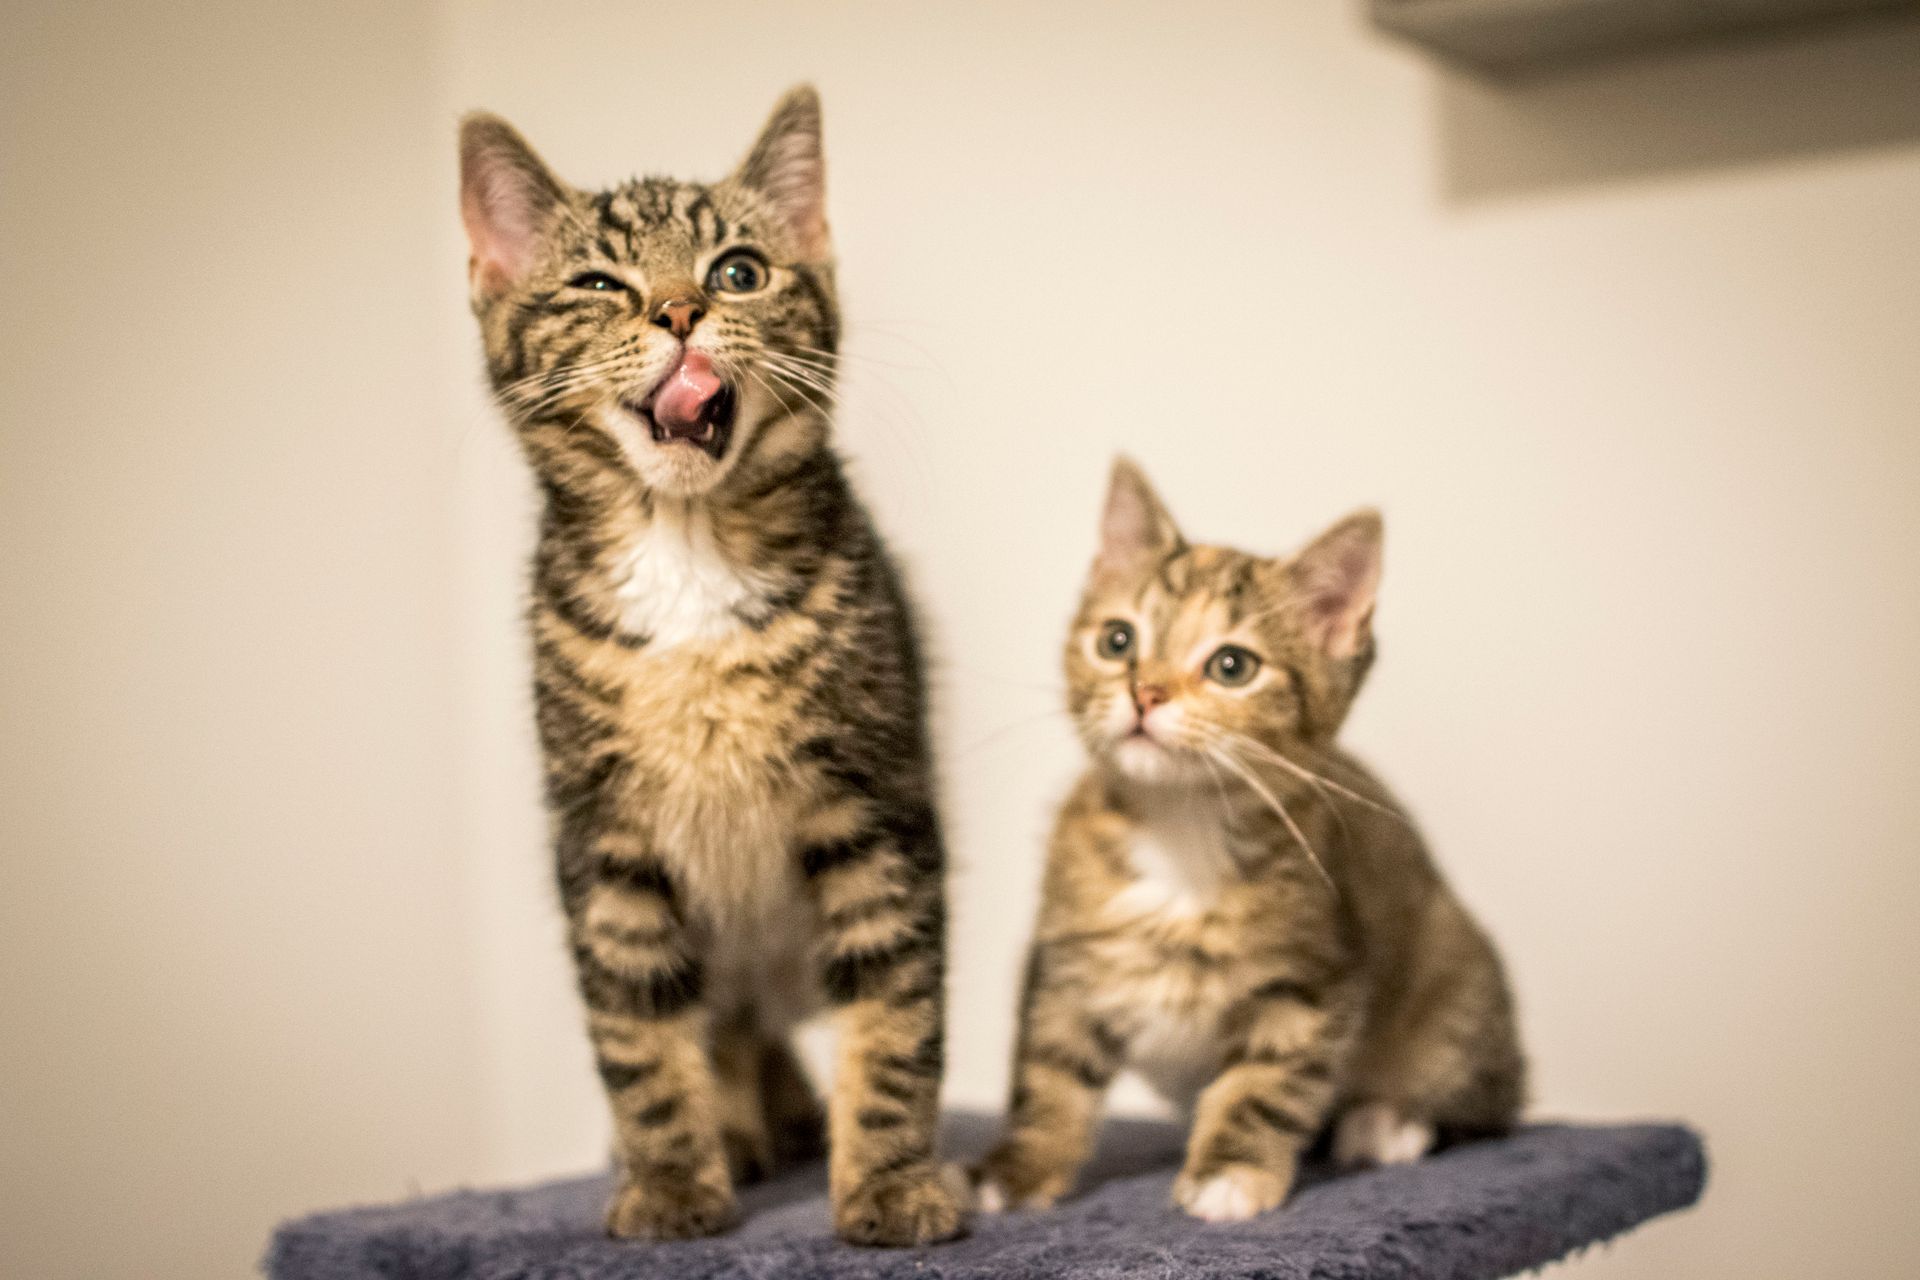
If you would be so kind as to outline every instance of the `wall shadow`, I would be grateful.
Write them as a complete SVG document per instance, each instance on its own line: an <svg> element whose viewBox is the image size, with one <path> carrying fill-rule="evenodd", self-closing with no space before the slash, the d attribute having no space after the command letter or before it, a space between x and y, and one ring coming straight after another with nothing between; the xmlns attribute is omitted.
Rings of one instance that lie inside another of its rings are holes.
<svg viewBox="0 0 1920 1280"><path fill-rule="evenodd" d="M1436 84L1442 194L1451 203L1467 205L1559 189L1652 177L1671 172L1756 165L1815 154L1920 142L1920 15L1871 18L1687 47L1625 61L1559 70L1524 80L1494 81L1444 67Z"/></svg>

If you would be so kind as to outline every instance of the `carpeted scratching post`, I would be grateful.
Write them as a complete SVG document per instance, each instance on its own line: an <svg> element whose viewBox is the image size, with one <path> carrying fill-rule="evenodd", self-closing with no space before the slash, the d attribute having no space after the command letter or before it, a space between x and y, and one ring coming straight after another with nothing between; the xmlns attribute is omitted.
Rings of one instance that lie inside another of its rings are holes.
<svg viewBox="0 0 1920 1280"><path fill-rule="evenodd" d="M1014 1280L1491 1280L1535 1268L1696 1201L1707 1169L1700 1140L1683 1127L1536 1125L1503 1140L1461 1146L1407 1166L1341 1176L1311 1166L1287 1206L1246 1224L1209 1227L1170 1208L1168 1195L1185 1133L1175 1125L1116 1119L1105 1124L1100 1153L1082 1178L1079 1192L1050 1213L974 1217L970 1234L957 1242L911 1250L876 1250L843 1245L831 1235L822 1167L806 1168L742 1192L740 1225L722 1237L684 1244L626 1243L605 1238L600 1219L611 1181L600 1175L494 1192L460 1192L393 1205L322 1214L289 1223L276 1232L264 1267L272 1280ZM965 1114L950 1120L947 1151L957 1159L977 1155L991 1139L997 1122Z"/></svg>

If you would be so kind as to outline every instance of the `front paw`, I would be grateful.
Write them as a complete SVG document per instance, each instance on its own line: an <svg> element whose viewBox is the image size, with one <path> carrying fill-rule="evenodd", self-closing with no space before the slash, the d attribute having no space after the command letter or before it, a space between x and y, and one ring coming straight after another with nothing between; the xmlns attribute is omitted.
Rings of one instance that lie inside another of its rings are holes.
<svg viewBox="0 0 1920 1280"><path fill-rule="evenodd" d="M1279 1206L1285 1200L1292 1178L1253 1165L1228 1163L1201 1173L1183 1172L1174 1184L1173 1197L1176 1205L1191 1215L1209 1223L1224 1223L1245 1221Z"/></svg>
<svg viewBox="0 0 1920 1280"><path fill-rule="evenodd" d="M730 1189L692 1179L658 1177L644 1183L630 1182L619 1187L607 1211L606 1225L609 1235L625 1239L671 1240L689 1239L717 1234L733 1221L735 1203Z"/></svg>
<svg viewBox="0 0 1920 1280"><path fill-rule="evenodd" d="M1334 1160L1341 1168L1355 1168L1373 1165L1382 1166L1413 1162L1433 1148L1435 1131L1432 1125L1420 1120L1407 1117L1389 1105L1374 1103L1356 1106L1346 1112L1336 1126L1333 1145Z"/></svg>
<svg viewBox="0 0 1920 1280"><path fill-rule="evenodd" d="M999 1213L1012 1210L1043 1210L1051 1208L1071 1187L1072 1175L1042 1169L1013 1147L1001 1144L970 1172L975 1207L984 1213Z"/></svg>
<svg viewBox="0 0 1920 1280"><path fill-rule="evenodd" d="M855 1244L901 1247L931 1243L959 1236L963 1226L964 1178L956 1171L930 1163L870 1178L835 1203L835 1229L842 1239Z"/></svg>

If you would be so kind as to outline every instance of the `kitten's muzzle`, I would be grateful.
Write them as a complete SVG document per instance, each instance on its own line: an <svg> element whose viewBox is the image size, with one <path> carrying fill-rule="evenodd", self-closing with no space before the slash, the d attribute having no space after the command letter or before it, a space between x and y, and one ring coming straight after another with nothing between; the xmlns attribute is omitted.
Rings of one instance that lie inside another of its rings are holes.
<svg viewBox="0 0 1920 1280"><path fill-rule="evenodd" d="M717 461L728 446L737 411L737 396L732 387L718 378L706 353L683 349L680 361L639 403L626 402L624 406L647 422L654 443L669 445L683 443L699 447Z"/></svg>

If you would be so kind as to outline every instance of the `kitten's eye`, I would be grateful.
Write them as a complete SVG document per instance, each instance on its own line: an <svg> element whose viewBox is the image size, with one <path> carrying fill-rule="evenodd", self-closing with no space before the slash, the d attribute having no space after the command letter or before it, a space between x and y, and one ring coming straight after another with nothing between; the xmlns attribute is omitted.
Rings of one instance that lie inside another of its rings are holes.
<svg viewBox="0 0 1920 1280"><path fill-rule="evenodd" d="M587 272L575 276L568 281L568 287L578 289L603 292L617 292L628 291L628 286L613 276L600 272Z"/></svg>
<svg viewBox="0 0 1920 1280"><path fill-rule="evenodd" d="M1226 645L1215 651L1206 664L1205 675L1217 683L1229 687L1239 687L1248 684L1260 670L1261 659L1246 649L1233 645Z"/></svg>
<svg viewBox="0 0 1920 1280"><path fill-rule="evenodd" d="M757 292L767 284L770 274L767 264L758 254L748 250L735 250L720 257L710 269L707 286L712 292L742 294Z"/></svg>
<svg viewBox="0 0 1920 1280"><path fill-rule="evenodd" d="M1134 651L1135 633L1131 624L1121 620L1111 620L1104 624L1096 643L1096 651L1101 657L1111 660L1118 660L1126 657Z"/></svg>

